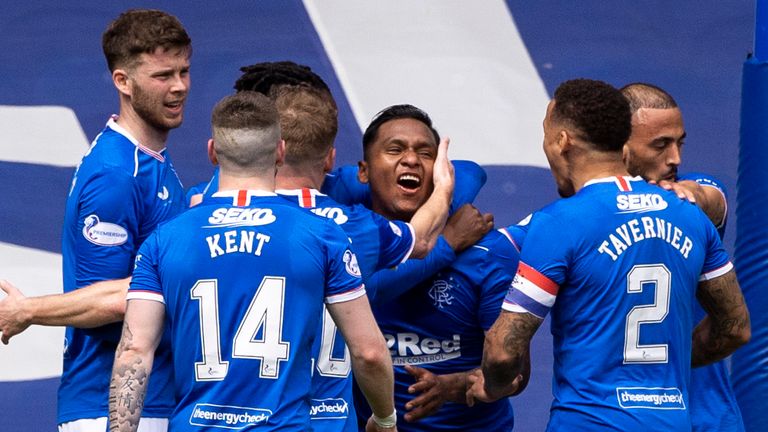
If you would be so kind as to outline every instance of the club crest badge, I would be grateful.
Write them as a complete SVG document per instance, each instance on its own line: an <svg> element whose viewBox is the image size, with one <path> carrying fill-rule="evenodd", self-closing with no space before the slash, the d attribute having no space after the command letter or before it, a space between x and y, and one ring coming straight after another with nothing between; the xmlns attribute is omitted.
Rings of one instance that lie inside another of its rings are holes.
<svg viewBox="0 0 768 432"><path fill-rule="evenodd" d="M451 292L454 287L454 281L452 277L449 277L448 280L436 279L433 283L428 294L433 301L435 307L442 309L446 306L450 306L454 299Z"/></svg>

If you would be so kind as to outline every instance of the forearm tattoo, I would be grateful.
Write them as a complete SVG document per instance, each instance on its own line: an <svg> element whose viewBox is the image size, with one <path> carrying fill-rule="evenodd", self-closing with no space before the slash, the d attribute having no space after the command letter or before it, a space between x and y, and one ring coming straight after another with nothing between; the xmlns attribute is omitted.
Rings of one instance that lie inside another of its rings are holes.
<svg viewBox="0 0 768 432"><path fill-rule="evenodd" d="M110 385L109 406L110 431L136 431L141 416L150 372L143 363L141 358L131 353L129 349L131 345L133 337L127 322L123 329L123 335L117 349L114 368Z"/></svg>
<svg viewBox="0 0 768 432"><path fill-rule="evenodd" d="M750 324L749 314L746 308L743 296L737 282L735 272L731 271L723 276L710 280L701 283L697 292L697 299L708 314L707 318L694 329L692 351L692 366L698 366L711 363L726 357L741 345L739 336L749 332Z"/></svg>
<svg viewBox="0 0 768 432"><path fill-rule="evenodd" d="M507 359L506 361L488 361L483 363L483 374L485 378L485 387L489 395L500 396L509 393L509 387L517 376L528 372L529 350L530 341L543 320L531 314L523 313L503 313L501 324L492 328L488 335L491 345L487 351L496 351L497 355L492 357Z"/></svg>

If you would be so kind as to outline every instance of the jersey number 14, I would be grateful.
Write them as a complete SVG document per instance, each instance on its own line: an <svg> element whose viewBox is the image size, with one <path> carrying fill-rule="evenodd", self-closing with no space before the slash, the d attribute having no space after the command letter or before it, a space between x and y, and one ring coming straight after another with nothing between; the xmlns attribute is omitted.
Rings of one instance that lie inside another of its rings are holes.
<svg viewBox="0 0 768 432"><path fill-rule="evenodd" d="M262 280L245 314L240 323L232 344L232 357L261 360L260 378L278 379L280 362L288 360L290 344L282 340L282 333L285 278L266 275ZM197 381L222 381L228 373L229 361L222 361L217 287L218 281L214 279L198 281L191 290L191 299L199 301L200 330L203 361L195 363L195 373ZM260 332L261 337L256 338Z"/></svg>

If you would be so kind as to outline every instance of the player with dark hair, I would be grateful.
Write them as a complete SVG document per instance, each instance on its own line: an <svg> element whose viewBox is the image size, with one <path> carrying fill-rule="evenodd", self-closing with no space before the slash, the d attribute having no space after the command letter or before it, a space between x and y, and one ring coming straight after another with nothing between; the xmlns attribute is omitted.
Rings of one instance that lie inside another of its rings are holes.
<svg viewBox="0 0 768 432"><path fill-rule="evenodd" d="M184 191L165 148L169 131L180 126L190 85L189 68L191 41L181 23L174 17L162 11L135 9L123 13L109 25L102 37L103 50L119 97L120 114L111 118L104 129L96 138L75 172L66 205L62 245L64 294L27 298L7 283L1 286L10 295L0 302L0 329L3 333L3 343L32 324L67 326L63 370L58 396L58 424L61 432L105 431L107 421L107 399L110 369L119 337L120 324L106 325L122 320L125 309L125 297L136 251L158 224L175 216L184 209ZM167 351L161 345L143 411L142 431L164 431L174 404Z"/></svg>
<svg viewBox="0 0 768 432"><path fill-rule="evenodd" d="M632 128L629 104L620 92L604 82L581 79L566 81L557 88L544 120L544 150L562 199L533 214L522 251L519 269L505 300L502 313L487 336L484 350L482 372L474 375L469 400L494 400L517 391L529 356L530 340L551 309L555 364L552 407L548 430L597 430L644 431L651 427L660 430L691 430L688 381L691 367L722 359L750 338L749 316L734 271L716 231L701 210L665 190L628 176L621 155ZM693 297L706 308L708 316L693 329Z"/></svg>
<svg viewBox="0 0 768 432"><path fill-rule="evenodd" d="M659 183L663 187L683 189L684 193L689 194L717 228L721 238L724 234L727 216L727 197L725 188L716 178L702 173L679 174L678 169L682 159L682 148L686 134L680 109L672 96L661 88L648 83L631 83L620 90L628 100L632 117L632 133L625 146L625 161L630 174L642 176L645 180ZM694 432L715 431L741 432L745 428L724 360L713 364L691 369L690 408ZM699 305L694 305L694 323L698 323L706 314Z"/></svg>
<svg viewBox="0 0 768 432"><path fill-rule="evenodd" d="M241 67L242 75L236 82L234 87L236 91L256 91L274 98L274 93L282 86L299 86L308 87L330 94L329 88L323 79L307 66L288 61L263 62ZM340 203L348 205L362 204L370 208L370 191L367 185L361 184L357 178L359 168L355 165L344 165L326 173L320 191ZM480 166L470 161L453 161L457 175L460 179L451 204L451 211L455 212L464 204L472 201L486 180L486 174ZM218 179L218 170L215 170L211 180L192 187L187 191L187 200L191 207L199 202L205 194L209 195L216 191Z"/></svg>
<svg viewBox="0 0 768 432"><path fill-rule="evenodd" d="M280 132L278 113L270 99L255 92L242 92L222 99L212 113L213 138L209 142L209 157L220 166L220 190L198 206L157 229L141 247L129 293L123 333L114 364L110 398L111 431L137 431L138 415L146 390L146 378L167 320L172 342L175 380L178 404L171 419L172 430L219 428L278 430L309 430L310 359L312 340L321 321L323 301L349 343L353 370L377 416L384 418L393 412L391 362L383 339L372 316L347 235L333 222L302 210L274 193L276 168L283 163L285 149ZM375 430L397 430L392 427Z"/></svg>
<svg viewBox="0 0 768 432"><path fill-rule="evenodd" d="M290 61L279 61L277 62L264 62L242 67L240 69L242 73L241 77L235 82L234 89L237 91L255 91L267 95L276 87L286 85L298 85L305 86L330 93L329 87L321 77L312 71L310 67Z"/></svg>
<svg viewBox="0 0 768 432"><path fill-rule="evenodd" d="M399 420L408 420L398 423L400 430L509 430L512 426L512 409L507 401L468 407L463 403L467 372L480 365L484 332L495 320L517 264L518 253L510 242L497 231L491 231L481 239L445 262L442 257L427 256L426 262L410 260L393 270L380 271L366 281L377 321L388 342L395 366L395 394ZM438 135L428 115L412 105L396 105L381 111L364 133L364 161L360 163L360 180L370 185L373 210L392 220L409 220L425 201L430 185L429 176L421 172L428 169ZM452 382L450 386L426 385L436 375ZM432 393L450 387L451 391L437 396ZM412 401L415 393L430 393Z"/></svg>
<svg viewBox="0 0 768 432"><path fill-rule="evenodd" d="M409 222L391 221L360 205L350 206L339 203L319 191L325 175L333 166L335 151L333 144L336 132L337 118L336 107L329 92L305 86L282 85L270 92L275 101L280 117L283 138L286 142L285 162L278 170L276 179L277 193L302 207L309 208L316 214L332 219L345 231L352 241L351 248L355 253L361 274L366 278L378 270L397 266L407 259L423 257L436 243L438 234L444 225L451 196L452 182L446 182L445 167L438 165L434 171L435 189L425 190L429 197L428 201ZM356 419L353 408L349 356L345 351L344 340L338 333L331 317L326 313L313 349L314 361L314 375L312 379L311 410L313 430L334 431L355 429Z"/></svg>

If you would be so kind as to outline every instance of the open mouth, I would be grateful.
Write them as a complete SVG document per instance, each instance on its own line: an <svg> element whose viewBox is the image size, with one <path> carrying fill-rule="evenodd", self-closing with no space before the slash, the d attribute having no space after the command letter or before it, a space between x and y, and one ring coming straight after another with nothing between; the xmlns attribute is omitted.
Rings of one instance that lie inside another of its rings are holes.
<svg viewBox="0 0 768 432"><path fill-rule="evenodd" d="M397 179L397 184L403 189L407 191L414 191L418 190L421 184L421 180L420 177L414 174L401 174Z"/></svg>
<svg viewBox="0 0 768 432"><path fill-rule="evenodd" d="M176 101L174 102L169 102L164 104L166 108L167 108L173 111L177 111L182 109L184 101Z"/></svg>

